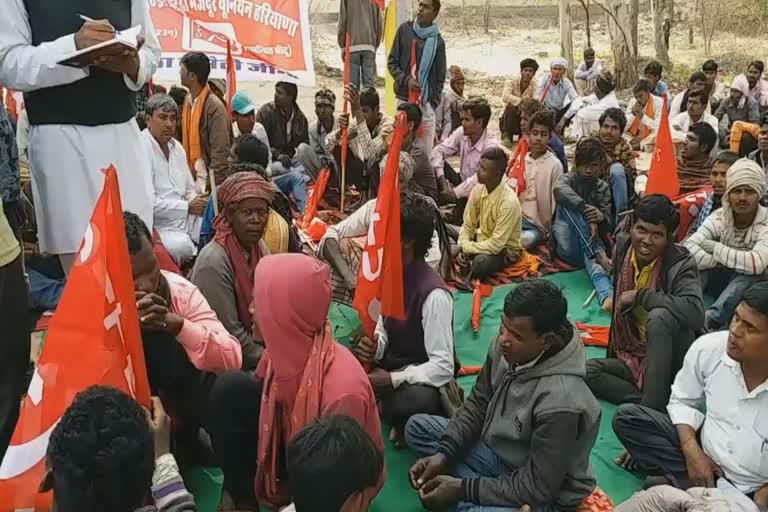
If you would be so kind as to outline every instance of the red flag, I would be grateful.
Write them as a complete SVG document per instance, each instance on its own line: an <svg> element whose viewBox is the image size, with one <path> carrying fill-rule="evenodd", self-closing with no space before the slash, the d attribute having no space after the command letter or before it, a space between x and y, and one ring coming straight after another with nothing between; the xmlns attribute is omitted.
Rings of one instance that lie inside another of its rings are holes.
<svg viewBox="0 0 768 512"><path fill-rule="evenodd" d="M350 34L347 32L345 41L344 74L344 90L350 84L350 69L351 65L350 60ZM345 174L349 140L348 137L348 129L346 128L342 130L341 153L340 157L341 161L342 174ZM345 99L343 103L343 113L347 115L349 108L349 103ZM341 192L343 197L345 192L343 189Z"/></svg>
<svg viewBox="0 0 768 512"><path fill-rule="evenodd" d="M404 319L402 264L400 222L400 193L398 179L400 150L406 129L405 113L401 111L398 115L393 139L378 194L376 206L371 221L362 255L353 305L358 312L362 324L369 336L373 336L374 330L379 314Z"/></svg>
<svg viewBox="0 0 768 512"><path fill-rule="evenodd" d="M701 209L708 197L714 193L711 185L708 185L703 188L690 193L679 196L673 202L679 206L679 213L678 242L682 242L687 235L689 229L694 220L700 213Z"/></svg>
<svg viewBox="0 0 768 512"><path fill-rule="evenodd" d="M231 40L227 38L226 77L226 87L227 109L230 119L232 118L232 101L236 91L236 74L235 65L231 50Z"/></svg>
<svg viewBox="0 0 768 512"><path fill-rule="evenodd" d="M506 173L508 185L519 195L523 194L526 189L526 182L525 178L526 168L525 160L528 152L529 147L527 137L521 137L509 162Z"/></svg>
<svg viewBox="0 0 768 512"><path fill-rule="evenodd" d="M0 511L27 510L50 510L51 494L39 495L37 490L45 469L45 455L51 433L78 392L94 384L113 386L129 393L145 406L150 406L150 395L135 299L116 169L112 166L106 172L105 184L85 233L78 257L69 277L56 313L53 318L39 362L31 381L10 446L0 467Z"/></svg>
<svg viewBox="0 0 768 512"><path fill-rule="evenodd" d="M411 46L411 60L410 58L411 65L410 74L412 79L418 82L417 50L416 38L413 38ZM409 89L408 103L420 104L421 100L419 92L411 89Z"/></svg>
<svg viewBox="0 0 768 512"><path fill-rule="evenodd" d="M307 229L312 221L316 216L320 199L324 195L330 175L330 170L326 167L321 170L313 188L309 191L306 205L303 216L297 223L298 227L303 229Z"/></svg>
<svg viewBox="0 0 768 512"><path fill-rule="evenodd" d="M492 295L492 286L487 284L481 284L479 281L474 283L473 302L471 317L472 328L474 333L478 332L480 327L481 313L481 306L482 298L488 297Z"/></svg>
<svg viewBox="0 0 768 512"><path fill-rule="evenodd" d="M11 118L15 123L18 119L18 107L13 91L9 89L6 89L5 94L5 102L6 108Z"/></svg>
<svg viewBox="0 0 768 512"><path fill-rule="evenodd" d="M648 177L645 195L658 193L666 196L672 200L679 194L679 182L675 150L671 135L671 131L668 116L667 101L666 94L663 99L663 106L660 124L657 134L653 157ZM652 97L648 101L653 101Z"/></svg>

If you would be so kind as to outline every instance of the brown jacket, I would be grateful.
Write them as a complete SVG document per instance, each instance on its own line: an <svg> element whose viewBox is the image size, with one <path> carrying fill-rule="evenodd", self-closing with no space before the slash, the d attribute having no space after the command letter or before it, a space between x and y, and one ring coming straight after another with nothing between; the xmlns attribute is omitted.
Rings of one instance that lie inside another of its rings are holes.
<svg viewBox="0 0 768 512"><path fill-rule="evenodd" d="M216 183L221 184L229 174L229 168L228 159L232 141L231 125L229 121L226 107L212 92L207 98L201 121L200 134L202 157L209 172L214 172Z"/></svg>

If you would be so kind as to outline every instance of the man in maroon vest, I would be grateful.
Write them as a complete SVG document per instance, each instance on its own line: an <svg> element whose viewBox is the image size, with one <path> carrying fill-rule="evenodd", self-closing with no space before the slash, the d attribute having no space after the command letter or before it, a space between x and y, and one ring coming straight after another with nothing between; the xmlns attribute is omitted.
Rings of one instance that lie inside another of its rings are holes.
<svg viewBox="0 0 768 512"><path fill-rule="evenodd" d="M377 398L382 402L382 416L393 425L392 440L399 442L402 438L402 428L411 415L419 413L443 414L439 389L454 380L453 299L445 283L438 273L426 263L425 257L430 247L434 225L433 209L426 197L411 193L401 195L401 241L402 245L405 321L380 316L373 340L363 337L354 350L361 362L373 365L369 377Z"/></svg>

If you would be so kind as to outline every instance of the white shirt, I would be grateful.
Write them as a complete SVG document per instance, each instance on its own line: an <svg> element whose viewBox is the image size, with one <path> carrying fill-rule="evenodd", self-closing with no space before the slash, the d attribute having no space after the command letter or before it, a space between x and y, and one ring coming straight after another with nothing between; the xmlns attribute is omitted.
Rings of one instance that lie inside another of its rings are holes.
<svg viewBox="0 0 768 512"><path fill-rule="evenodd" d="M428 361L421 364L408 366L399 371L391 372L391 378L393 386L396 390L402 383L415 384L425 384L439 388L450 382L454 375L453 303L453 297L447 290L435 289L426 297L422 309L422 325L424 333L424 343ZM384 324L383 317L379 316L375 332L378 342L375 361L380 361L384 356L388 341L388 337Z"/></svg>
<svg viewBox="0 0 768 512"><path fill-rule="evenodd" d="M575 99L564 116L567 120L573 118L573 124L575 135L578 138L584 137L596 132L599 130L599 120L602 114L609 108L619 108L619 103L614 93L612 92L598 100L597 94L593 94Z"/></svg>
<svg viewBox="0 0 768 512"><path fill-rule="evenodd" d="M94 126L64 125L32 125L29 136L29 159L41 251L55 254L76 253L97 199L103 187L104 177L101 170L115 164L121 186L121 196L124 209L135 212L152 228L152 186L149 162L144 151L137 150L141 143L140 133L134 119L122 123ZM74 33L36 46L32 44L32 33L24 0L4 0L0 19L0 83L12 90L26 92L73 83L89 76L90 68L74 68L57 64L60 59L76 50ZM136 83L124 74L124 82L129 89L137 91L154 75L160 56L160 47L146 0L132 0L131 25L142 25L141 34L146 41L138 53L140 62Z"/></svg>
<svg viewBox="0 0 768 512"><path fill-rule="evenodd" d="M268 162L271 162L272 160L271 148L267 132L263 125L259 122L255 122L253 129L251 133L258 139L266 145L268 149ZM234 121L232 125L233 135L235 139L241 136L241 133L238 126ZM269 171L269 164L266 170Z"/></svg>
<svg viewBox="0 0 768 512"><path fill-rule="evenodd" d="M667 409L673 423L688 425L697 430L701 427L701 441L703 450L722 468L725 477L744 493L753 492L768 482L768 440L757 432L768 432L768 380L751 391L747 391L740 365L727 355L728 331L722 331L703 336L693 344L686 355L683 366L676 378L672 387L670 401Z"/></svg>
<svg viewBox="0 0 768 512"><path fill-rule="evenodd" d="M147 128L142 133L142 139L151 160L154 190L154 202L153 206L155 227L159 230L168 228L186 231L189 202L196 197L194 182L188 166L186 154L182 144L172 138L169 142L169 155L167 159L157 140L152 136Z"/></svg>
<svg viewBox="0 0 768 512"><path fill-rule="evenodd" d="M331 239L338 241L342 239L363 236L368 233L371 218L375 210L376 204L376 198L365 203L365 204L341 222L333 226L329 226L326 232L320 241L317 252L321 254L326 240ZM441 252L438 233L435 229L432 237L431 246L425 258L429 266L437 270L441 260Z"/></svg>

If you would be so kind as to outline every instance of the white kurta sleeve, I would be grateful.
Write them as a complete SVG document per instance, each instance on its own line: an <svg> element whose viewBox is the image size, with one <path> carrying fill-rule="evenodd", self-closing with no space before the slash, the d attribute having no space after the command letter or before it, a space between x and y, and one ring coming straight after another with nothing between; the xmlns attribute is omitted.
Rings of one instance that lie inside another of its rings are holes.
<svg viewBox="0 0 768 512"><path fill-rule="evenodd" d="M454 366L453 321L453 298L449 291L441 289L436 289L429 294L424 303L422 310L422 324L424 332L424 343L428 358L427 362L417 365L409 366L401 371L391 373L392 386L397 388L404 383L415 384L425 384L440 388L453 378Z"/></svg>
<svg viewBox="0 0 768 512"><path fill-rule="evenodd" d="M144 37L145 41L138 53L140 62L139 69L137 76L137 82L134 83L127 75L124 75L124 80L127 87L134 91L138 91L151 79L155 72L161 55L160 43L157 37L153 22L151 18L149 4L147 0L132 0L131 25L142 25L141 35Z"/></svg>
<svg viewBox="0 0 768 512"><path fill-rule="evenodd" d="M53 41L43 43L37 46L32 46L32 34L27 12L22 0L5 0L0 19L0 83L12 90L24 92L67 84L86 78L89 74L87 68L80 69L56 64L59 60L76 51L74 34L63 36Z"/></svg>

